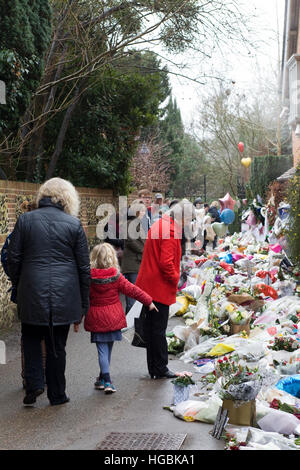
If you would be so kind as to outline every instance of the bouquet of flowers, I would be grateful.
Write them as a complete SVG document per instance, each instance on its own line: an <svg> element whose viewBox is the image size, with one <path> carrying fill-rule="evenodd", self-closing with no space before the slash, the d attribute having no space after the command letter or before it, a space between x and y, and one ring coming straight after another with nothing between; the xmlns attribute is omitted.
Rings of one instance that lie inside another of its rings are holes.
<svg viewBox="0 0 300 470"><path fill-rule="evenodd" d="M250 319L252 315L252 312L249 312L245 310L240 307L240 308L235 309L231 312L229 314L230 320L232 324L239 325L243 325L247 323Z"/></svg>
<svg viewBox="0 0 300 470"><path fill-rule="evenodd" d="M247 445L246 442L240 442L236 436L237 435L227 432L226 432L224 436L223 436L225 440L225 450L240 450L241 445L242 446L246 446Z"/></svg>
<svg viewBox="0 0 300 470"><path fill-rule="evenodd" d="M274 399L273 400L270 405L270 407L274 409L278 409L285 412L292 414L298 418L300 421L300 410L297 408L286 403L282 403L280 400Z"/></svg>
<svg viewBox="0 0 300 470"><path fill-rule="evenodd" d="M185 342L178 338L173 334L168 334L166 340L167 338L168 349L168 353L176 355L182 352L183 352L184 348Z"/></svg>
<svg viewBox="0 0 300 470"><path fill-rule="evenodd" d="M279 335L279 336L274 338L274 340L270 341L270 346L267 347L275 351L279 351L284 350L284 351L293 352L298 349L300 348L300 345L298 341L292 337L284 336Z"/></svg>
<svg viewBox="0 0 300 470"><path fill-rule="evenodd" d="M174 379L170 382L173 383L175 385L182 387L186 387L190 385L194 385L195 383L192 379L192 373L185 371L184 372L180 372L176 373L176 379Z"/></svg>
<svg viewBox="0 0 300 470"><path fill-rule="evenodd" d="M238 360L238 356L233 356L229 359L226 357L217 361L216 366L216 375L219 377L217 382L219 394L222 399L227 399L239 402L248 402L254 400L262 387L268 386L278 381L278 377L271 371L261 370L257 367L252 369L239 363Z"/></svg>

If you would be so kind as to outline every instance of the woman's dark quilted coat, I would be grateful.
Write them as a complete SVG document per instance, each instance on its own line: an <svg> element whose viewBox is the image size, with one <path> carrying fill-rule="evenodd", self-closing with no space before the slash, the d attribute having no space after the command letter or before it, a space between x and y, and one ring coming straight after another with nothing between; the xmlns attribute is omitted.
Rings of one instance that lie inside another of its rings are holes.
<svg viewBox="0 0 300 470"><path fill-rule="evenodd" d="M71 215L66 214L60 204L53 204L50 198L42 198L38 209L20 216L13 231L9 247L8 262L9 275L13 285L17 287L17 293L18 313L22 323L37 325L57 325L70 324L81 321L82 314L87 312L89 305L90 267L88 246L86 236L79 220Z"/></svg>

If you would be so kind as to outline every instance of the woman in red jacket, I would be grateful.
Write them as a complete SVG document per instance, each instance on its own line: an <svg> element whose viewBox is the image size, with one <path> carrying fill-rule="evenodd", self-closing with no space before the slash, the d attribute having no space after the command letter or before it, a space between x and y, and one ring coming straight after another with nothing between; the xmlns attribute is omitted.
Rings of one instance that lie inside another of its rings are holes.
<svg viewBox="0 0 300 470"><path fill-rule="evenodd" d="M184 226L189 224L194 216L194 209L191 203L187 200L182 200L172 208L150 227L144 249L142 261L137 280L135 285L139 287L149 294L158 310L150 312L146 309L146 315L145 330L147 349L147 360L148 370L151 378L172 378L176 375L168 369L168 348L166 338L166 332L169 315L169 306L176 302L176 295L180 274L181 246L181 240Z"/></svg>
<svg viewBox="0 0 300 470"><path fill-rule="evenodd" d="M119 296L120 291L127 296L135 299L148 306L149 310L155 310L156 308L150 296L128 281L125 278L119 271L119 267L116 253L113 247L109 243L104 243L94 247L91 254L91 276L90 301L90 307L84 321L84 326L86 330L91 332L91 342L96 343L98 354L100 369L100 374L95 383L95 388L101 390L108 394L116 391L115 387L112 385L110 375L110 362L112 349L114 341L120 341L122 337L121 329L127 326L125 314Z"/></svg>

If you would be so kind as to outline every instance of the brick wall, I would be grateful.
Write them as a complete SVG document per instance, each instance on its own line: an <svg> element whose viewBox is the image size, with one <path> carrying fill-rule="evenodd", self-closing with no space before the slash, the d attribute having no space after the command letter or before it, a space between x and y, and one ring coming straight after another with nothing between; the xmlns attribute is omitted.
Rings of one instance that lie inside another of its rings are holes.
<svg viewBox="0 0 300 470"><path fill-rule="evenodd" d="M295 130L293 130L292 133L292 138L293 156L294 166L298 166L297 165L300 160L300 138L295 135Z"/></svg>
<svg viewBox="0 0 300 470"><path fill-rule="evenodd" d="M25 200L31 201L35 199L38 190L41 185L29 183L0 180L0 250L7 236L13 229L17 219L20 214L20 205ZM103 190L95 188L81 188L76 188L80 196L81 201L80 212L80 219L87 236L90 240L96 237L96 227L97 223L96 210L99 204L104 203L115 203L112 190ZM15 318L16 314L15 304L10 302L10 296L7 292L10 286L10 284L1 266L0 267L0 327L9 327Z"/></svg>

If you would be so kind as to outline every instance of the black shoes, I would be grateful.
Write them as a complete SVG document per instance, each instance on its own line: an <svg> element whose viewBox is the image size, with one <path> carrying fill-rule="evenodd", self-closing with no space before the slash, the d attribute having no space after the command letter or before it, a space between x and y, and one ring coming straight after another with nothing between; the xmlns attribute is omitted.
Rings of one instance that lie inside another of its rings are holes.
<svg viewBox="0 0 300 470"><path fill-rule="evenodd" d="M26 405L31 405L35 403L36 402L36 398L44 392L44 389L39 389L32 392L26 393L26 396L24 397L23 404Z"/></svg>
<svg viewBox="0 0 300 470"><path fill-rule="evenodd" d="M168 370L162 375L151 375L151 378L154 379L158 379L167 378L169 379L177 377L175 373L169 370Z"/></svg>

